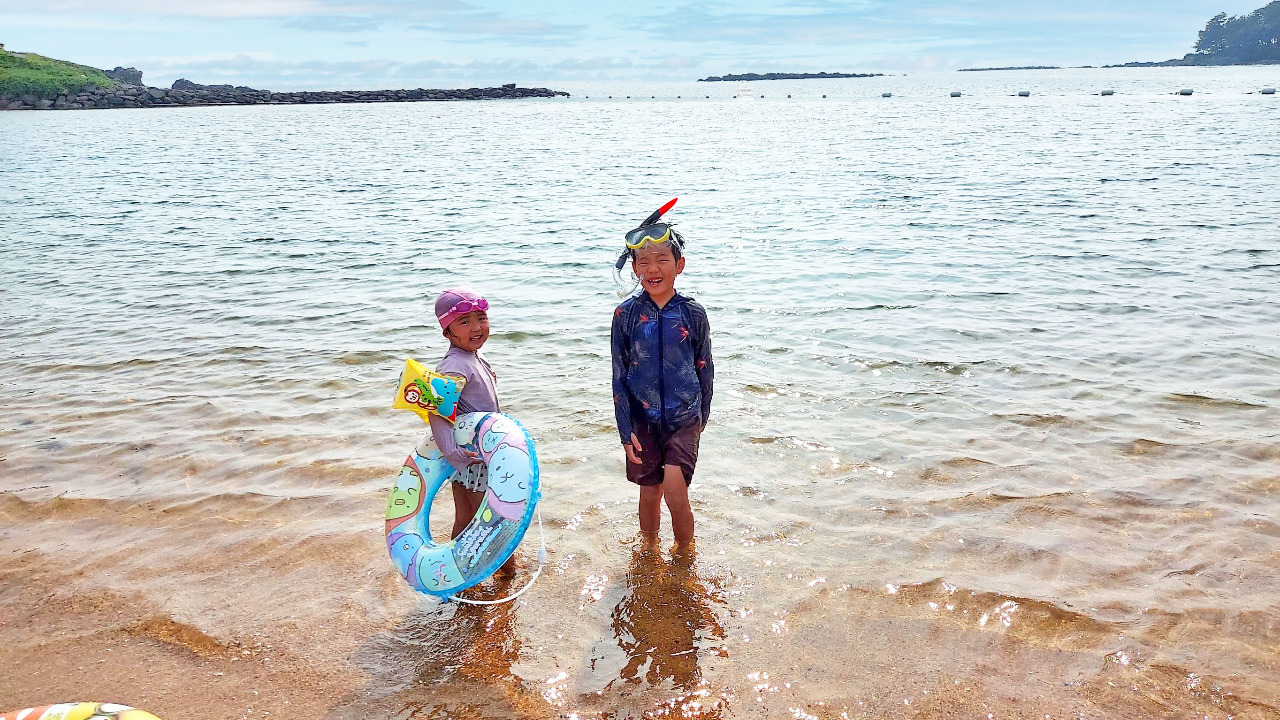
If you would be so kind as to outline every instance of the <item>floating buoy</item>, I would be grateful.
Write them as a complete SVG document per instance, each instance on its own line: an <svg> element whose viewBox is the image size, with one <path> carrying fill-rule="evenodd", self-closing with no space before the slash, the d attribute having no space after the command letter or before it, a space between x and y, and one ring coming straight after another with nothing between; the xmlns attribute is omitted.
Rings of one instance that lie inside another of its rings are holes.
<svg viewBox="0 0 1280 720"><path fill-rule="evenodd" d="M1017 96L1020 97L1029 97L1031 94L1029 90L1021 90L1023 91L1018 91Z"/></svg>
<svg viewBox="0 0 1280 720"><path fill-rule="evenodd" d="M823 96L822 94L822 98L824 98L824 99L828 96L824 94Z"/></svg>
<svg viewBox="0 0 1280 720"><path fill-rule="evenodd" d="M1100 92L1101 97L1102 96L1111 96L1115 94L1115 90L1104 90Z"/></svg>
<svg viewBox="0 0 1280 720"><path fill-rule="evenodd" d="M763 98L765 97L763 94L758 97Z"/></svg>
<svg viewBox="0 0 1280 720"><path fill-rule="evenodd" d="M882 93L882 98L888 98L892 97L892 93L888 92L884 92L886 93Z"/></svg>
<svg viewBox="0 0 1280 720"><path fill-rule="evenodd" d="M787 96L788 100L789 99L792 97L789 93Z"/></svg>
<svg viewBox="0 0 1280 720"><path fill-rule="evenodd" d="M1181 96L1190 96L1194 93L1192 89L1181 89L1177 94Z"/></svg>
<svg viewBox="0 0 1280 720"><path fill-rule="evenodd" d="M1276 88L1265 88L1260 91L1260 94L1267 95L1272 95L1276 94Z"/></svg>
<svg viewBox="0 0 1280 720"><path fill-rule="evenodd" d="M959 91L953 91L950 93L950 97L954 98L961 97L962 93Z"/></svg>

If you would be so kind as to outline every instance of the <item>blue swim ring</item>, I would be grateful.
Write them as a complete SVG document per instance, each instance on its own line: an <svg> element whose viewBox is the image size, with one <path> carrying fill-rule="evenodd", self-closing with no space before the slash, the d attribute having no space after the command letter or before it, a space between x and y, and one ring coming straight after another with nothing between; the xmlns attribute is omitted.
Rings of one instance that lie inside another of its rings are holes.
<svg viewBox="0 0 1280 720"><path fill-rule="evenodd" d="M458 537L442 545L433 541L428 522L435 494L457 473L432 440L426 441L407 457L389 495L385 529L387 545L393 564L410 585L419 591L446 599L485 580L512 555L532 521L540 494L539 471L534 440L518 420L502 413L468 413L455 418L454 442L478 454L486 467L487 488L477 513Z"/></svg>

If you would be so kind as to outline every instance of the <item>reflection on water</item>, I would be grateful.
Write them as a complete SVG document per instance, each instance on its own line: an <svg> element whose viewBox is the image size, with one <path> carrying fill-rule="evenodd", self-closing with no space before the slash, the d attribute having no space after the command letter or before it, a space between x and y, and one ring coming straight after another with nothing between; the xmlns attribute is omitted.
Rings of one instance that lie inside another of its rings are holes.
<svg viewBox="0 0 1280 720"><path fill-rule="evenodd" d="M517 606L510 603L493 606L480 606L457 603L438 603L427 599L395 629L372 637L356 654L356 661L372 679L369 685L345 699L326 716L327 720L342 720L381 716L403 718L499 716L506 717L546 706L525 690L512 675L512 664L518 659L522 645L516 630ZM489 600L510 594L514 580L510 577L489 580L469 593L472 599Z"/></svg>
<svg viewBox="0 0 1280 720"><path fill-rule="evenodd" d="M592 646L585 664L590 677L579 684L579 700L584 710L593 709L610 718L666 716L720 718L728 706L725 697L713 695L699 662L708 657L727 657L726 634L718 615L724 611L724 592L716 580L699 576L694 546L672 548L670 559L664 558L656 541L644 539L634 548L622 585L622 594L610 612L611 637L605 637ZM587 691L592 684L600 688L592 692Z"/></svg>
<svg viewBox="0 0 1280 720"><path fill-rule="evenodd" d="M712 606L720 600L694 570L695 551L691 548L674 550L670 562L665 560L654 543L644 541L634 552L625 580L626 594L614 607L611 617L617 648L625 657L625 663L605 688L613 688L618 681L659 686L669 682L676 689L691 690L696 688L701 678L698 664L700 652L724 655L725 649L713 642L725 640L725 633ZM602 673L609 654L590 659L590 667L598 676Z"/></svg>

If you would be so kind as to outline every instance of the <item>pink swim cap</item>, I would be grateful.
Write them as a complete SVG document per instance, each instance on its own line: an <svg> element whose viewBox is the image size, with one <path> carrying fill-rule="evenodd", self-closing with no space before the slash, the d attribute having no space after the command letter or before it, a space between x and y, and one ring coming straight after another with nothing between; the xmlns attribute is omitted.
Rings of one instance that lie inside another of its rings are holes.
<svg viewBox="0 0 1280 720"><path fill-rule="evenodd" d="M474 290L468 287L446 288L436 299L434 309L442 330L447 329L450 323L462 315L476 310L485 311L489 310L489 303L484 297Z"/></svg>

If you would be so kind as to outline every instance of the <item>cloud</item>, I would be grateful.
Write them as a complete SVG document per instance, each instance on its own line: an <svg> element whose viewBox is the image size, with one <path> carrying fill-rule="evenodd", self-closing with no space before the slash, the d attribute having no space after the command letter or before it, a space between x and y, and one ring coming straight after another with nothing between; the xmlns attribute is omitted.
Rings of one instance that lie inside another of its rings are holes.
<svg viewBox="0 0 1280 720"><path fill-rule="evenodd" d="M462 61L424 60L407 62L383 59L340 61L314 61L291 62L254 54L239 54L232 56L191 59L160 60L139 64L146 70L148 82L167 85L181 76L203 84L236 84L277 91L315 89L333 90L346 89L391 89L425 87L457 87L479 84L517 81L523 78L544 78L557 73L550 66L519 60L482 60Z"/></svg>
<svg viewBox="0 0 1280 720"><path fill-rule="evenodd" d="M301 31L345 34L371 31L389 27L463 38L520 43L560 43L581 35L584 29L582 25L556 23L530 16L489 10L462 0L231 0L201 0L197 2L174 2L167 0L5 0L0 15L20 12L39 13L59 17L115 18L119 17L216 20L281 20L281 27Z"/></svg>
<svg viewBox="0 0 1280 720"><path fill-rule="evenodd" d="M584 27L580 25L557 24L531 18L516 18L489 11L468 11L438 15L434 22L408 25L408 29L450 36L469 36L476 40L484 40L516 44L563 44L582 35Z"/></svg>
<svg viewBox="0 0 1280 720"><path fill-rule="evenodd" d="M1205 21L1195 9L1169 7L1153 2L1116 3L1105 0L1080 0L1070 3L1028 3L1009 0L930 0L834 2L826 0L796 0L744 11L738 5L719 2L693 2L662 13L632 16L627 22L631 28L670 40L703 43L722 43L744 49L757 46L814 45L848 48L865 56L864 42L892 43L902 50L964 46L991 41L1020 43L1031 48L1075 46L1101 42L1113 44L1121 37L1163 37L1173 33L1195 32Z"/></svg>
<svg viewBox="0 0 1280 720"><path fill-rule="evenodd" d="M375 30L382 24L379 20L365 16L329 15L309 15L296 18L283 23L283 27L313 32L348 33Z"/></svg>

